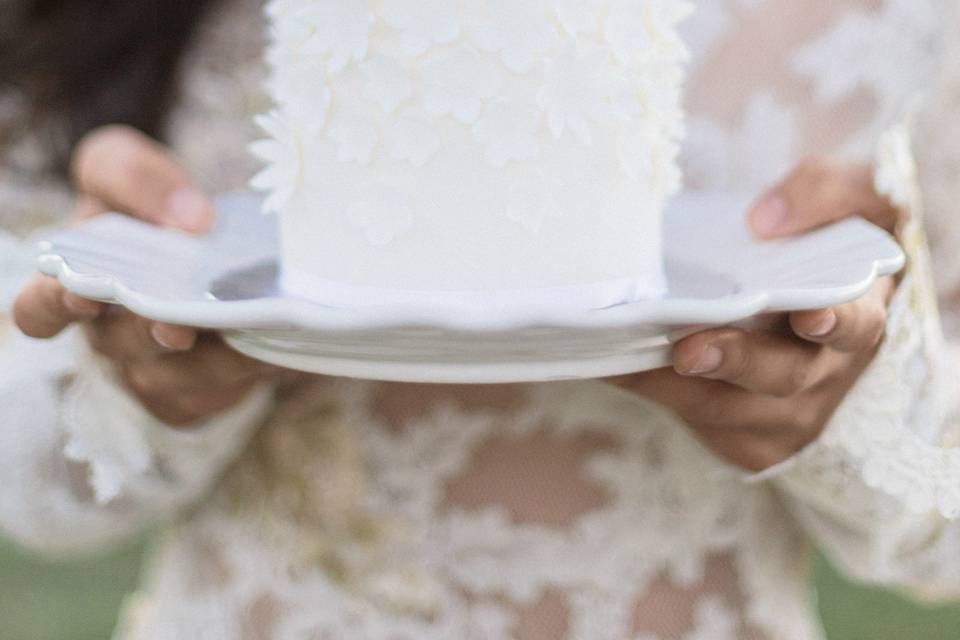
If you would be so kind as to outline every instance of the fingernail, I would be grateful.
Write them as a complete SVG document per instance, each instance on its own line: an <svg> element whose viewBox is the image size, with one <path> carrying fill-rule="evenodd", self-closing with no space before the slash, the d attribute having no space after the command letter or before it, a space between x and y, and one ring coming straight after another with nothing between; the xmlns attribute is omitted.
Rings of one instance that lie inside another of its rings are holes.
<svg viewBox="0 0 960 640"><path fill-rule="evenodd" d="M820 338L828 335L836 328L838 321L836 313L832 311L827 311L824 316L808 334L810 336Z"/></svg>
<svg viewBox="0 0 960 640"><path fill-rule="evenodd" d="M721 367L723 358L723 354L721 350L714 346L708 346L703 351L692 367L686 373L690 375L702 375L714 372Z"/></svg>
<svg viewBox="0 0 960 640"><path fill-rule="evenodd" d="M753 229L760 237L768 237L775 236L786 224L789 214L787 202L783 196L775 191L763 197L754 207L750 217Z"/></svg>
<svg viewBox="0 0 960 640"><path fill-rule="evenodd" d="M97 317L101 311L101 304L95 301L89 300L70 293L64 293L63 298L63 304L69 311L78 316L92 318Z"/></svg>
<svg viewBox="0 0 960 640"><path fill-rule="evenodd" d="M178 341L176 336L170 333L165 325L155 324L150 328L151 337L163 348L173 351L187 351L191 349L194 344L182 344L183 341Z"/></svg>
<svg viewBox="0 0 960 640"><path fill-rule="evenodd" d="M209 199L200 191L191 187L184 187L174 192L169 198L167 206L167 212L171 223L180 228L187 231L202 231L208 227L213 216L213 206Z"/></svg>

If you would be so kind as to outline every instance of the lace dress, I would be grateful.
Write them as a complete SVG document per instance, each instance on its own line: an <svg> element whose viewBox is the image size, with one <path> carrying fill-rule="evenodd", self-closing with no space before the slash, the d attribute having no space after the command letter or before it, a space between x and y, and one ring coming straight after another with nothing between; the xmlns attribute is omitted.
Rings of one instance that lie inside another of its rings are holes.
<svg viewBox="0 0 960 640"><path fill-rule="evenodd" d="M932 597L950 595L960 587L960 466L953 369L954 345L942 337L921 233L907 238L913 262L891 306L888 336L876 360L837 412L822 437L790 461L756 476L728 466L702 447L678 419L655 405L599 381L497 386L431 386L320 378L282 389L258 389L241 405L190 432L172 430L147 415L73 332L51 342L28 341L0 323L0 527L26 545L51 554L70 554L106 547L158 522L164 529L139 592L130 598L116 636L123 640L517 639L522 640L810 640L821 637L808 580L810 546L819 545L853 576ZM950 112L960 105L960 69L946 68L956 17L924 0L704 0L685 28L693 53L686 169L690 187L759 191L807 154L828 152L868 160L881 140L893 167L904 166L902 129L883 138L921 86L936 88L934 106L918 123L928 221L937 232L934 257L944 315L960 318L958 238L948 219L957 198L960 130ZM234 0L202 34L176 120L173 145L210 190L240 189L255 169L242 149L253 136L250 117L266 109L259 58L263 27L256 1ZM0 236L0 303L6 307L32 266L18 235L66 211L67 194L33 176L28 145L20 145L6 161L0 179L3 222L14 234ZM916 202L907 171L890 189Z"/></svg>

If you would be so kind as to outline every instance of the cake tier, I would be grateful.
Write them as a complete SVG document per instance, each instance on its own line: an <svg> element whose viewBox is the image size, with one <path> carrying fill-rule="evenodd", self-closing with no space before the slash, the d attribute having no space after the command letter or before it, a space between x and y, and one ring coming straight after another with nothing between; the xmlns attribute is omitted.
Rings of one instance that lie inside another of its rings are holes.
<svg viewBox="0 0 960 640"><path fill-rule="evenodd" d="M280 214L286 279L300 294L328 295L352 286L421 293L441 290L488 295L538 287L582 292L597 284L590 304L613 304L626 295L655 295L661 267L660 230L665 199L678 187L677 143L682 127L680 91L685 50L674 29L688 5L676 0L277 0L269 4L274 36L268 55L273 71L270 87L278 108L259 122L271 137L253 148L269 165L253 184L271 192L265 207Z"/></svg>

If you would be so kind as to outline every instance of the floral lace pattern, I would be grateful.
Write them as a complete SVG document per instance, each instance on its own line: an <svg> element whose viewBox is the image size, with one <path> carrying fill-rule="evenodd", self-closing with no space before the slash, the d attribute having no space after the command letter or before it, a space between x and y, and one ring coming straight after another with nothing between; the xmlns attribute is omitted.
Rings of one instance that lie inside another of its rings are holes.
<svg viewBox="0 0 960 640"><path fill-rule="evenodd" d="M116 637L126 640L238 640L515 638L519 640L816 640L822 636L810 609L805 549L815 541L858 578L902 584L935 597L956 591L957 526L941 516L956 513L956 474L957 414L950 385L956 349L943 349L919 227L907 243L914 262L893 303L887 342L820 441L765 478L745 477L701 448L677 419L656 406L596 381L498 387L399 385L333 379L277 391L276 410L259 430L265 398L187 438L154 422L101 371L72 355L76 334L51 344L10 339L9 318L0 316L1 355L31 366L0 372L2 419L0 455L0 526L18 539L48 552L100 547L155 521L171 521L141 591L131 598ZM914 89L935 63L929 39L942 15L905 0L825 0L815 8L790 0L717 0L700 4L686 31L698 70L717 60L743 73L733 97L711 85L712 73L695 73L686 159L691 185L757 190L802 156L839 109L869 107L820 149L866 157ZM262 111L259 2L235 0L221 23L207 28L174 129L179 152L211 189L236 187L251 173L254 164L237 151L252 135L252 115ZM369 134L336 118L330 94L319 87L309 98L311 109L330 112L322 124L352 163L364 159L371 145L401 162L427 163L443 142L422 135L422 113L408 109L418 87L386 57L368 56L366 1L320 0L310 6L324 26L322 44L306 43L293 54L316 62L319 74L335 73L363 59L356 78L372 107L397 116L395 126ZM593 8L607 0L557 0L555 28L513 38L523 13L507 2L503 23L456 19L446 2L374 2L406 56L438 47L452 56L463 52L450 42L466 37L518 74L564 34L608 32L626 42L637 35L628 3L600 18ZM534 99L539 116L483 103L471 92L435 95L433 106L467 122L489 163L509 165L535 154L532 127L555 126L571 139L588 133L595 103L539 112L568 90L560 82ZM956 194L953 172L927 169L955 166L956 145L922 139L920 173L928 199L927 223L946 229ZM914 199L913 169L902 128L884 138L878 182L897 203ZM861 38L872 29L884 37L869 46L871 65L884 54L910 62L911 73L856 76L833 63L845 48L840 32ZM547 171L531 171L510 190L508 216L534 230L545 221L526 215L531 201L549 206L559 195ZM374 220L378 202L397 195L372 191L347 214L373 244L405 231ZM263 124L282 145L255 147L270 160L288 153L284 173L302 170L295 132L268 118ZM2 256L21 272L0 293L5 303L29 269L29 256L4 239ZM943 132L953 131L957 74L939 88ZM638 175L655 170L624 144L618 160ZM759 61L754 53L772 32L784 48ZM934 246L934 260L954 252L943 234ZM775 74L750 74L769 61ZM280 209L291 194L280 192L272 204ZM958 279L940 285L949 295Z"/></svg>
<svg viewBox="0 0 960 640"><path fill-rule="evenodd" d="M170 554L196 554L190 548L219 549L212 561L226 581L190 590L201 597L208 589L223 602L243 606L264 590L262 567L271 567L276 576L269 591L278 609L297 613L272 620L268 637L466 638L705 638L724 628L731 638L758 640L773 637L748 616L744 573L760 584L777 581L784 568L780 562L751 564L749 558L764 551L738 543L753 537L738 471L720 465L667 415L604 384L512 386L479 390L339 381L321 388L309 387L287 401L274 422L235 465L215 500L171 543ZM132 638L163 638L172 623L184 628L203 623L225 638L242 631L243 615L231 606L215 614L202 604L185 608L174 594L195 582L195 564L176 560L159 566L152 589L157 596ZM780 621L791 637L812 637L806 622ZM535 495L516 493L516 486L536 487ZM257 539L270 542L258 552L249 546ZM652 606L670 610L669 619L655 614ZM788 568L802 584L803 567ZM763 508L764 499L758 492L755 509ZM705 471L690 475L691 465ZM401 419L394 407L406 408Z"/></svg>

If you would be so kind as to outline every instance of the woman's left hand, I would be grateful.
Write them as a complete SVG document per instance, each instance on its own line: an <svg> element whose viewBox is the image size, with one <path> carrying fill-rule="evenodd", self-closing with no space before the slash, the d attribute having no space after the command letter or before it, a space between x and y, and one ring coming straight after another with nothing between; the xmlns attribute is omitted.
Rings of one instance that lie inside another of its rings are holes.
<svg viewBox="0 0 960 640"><path fill-rule="evenodd" d="M872 360L883 338L886 322L886 308L895 286L894 278L884 278L863 298L834 308L773 317L765 329L718 328L698 333L677 343L673 351L673 368L607 379L614 384L663 404L687 423L706 446L733 465L759 472L790 458L818 438L838 406ZM857 214L896 234L905 221L902 213L874 191L871 168L818 159L804 162L796 171L758 200L747 217L755 234L764 240L793 235Z"/></svg>

